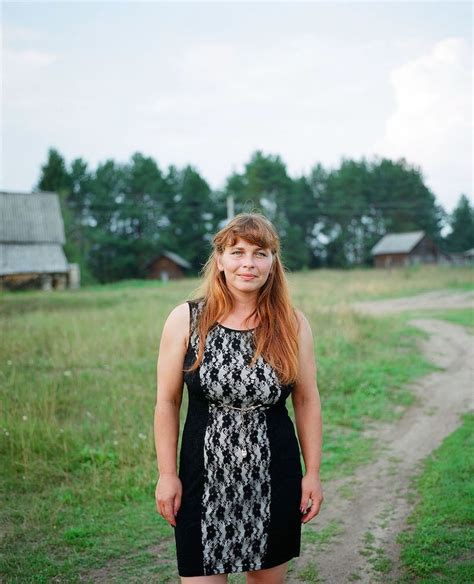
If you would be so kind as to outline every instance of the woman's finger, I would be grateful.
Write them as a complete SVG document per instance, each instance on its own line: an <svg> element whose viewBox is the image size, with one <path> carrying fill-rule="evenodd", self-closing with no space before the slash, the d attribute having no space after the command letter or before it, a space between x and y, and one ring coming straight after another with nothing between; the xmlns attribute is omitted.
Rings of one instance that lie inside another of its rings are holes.
<svg viewBox="0 0 474 584"><path fill-rule="evenodd" d="M311 501L310 494L308 491L305 493L303 492L302 494L300 506L300 510L302 513L306 512L310 499Z"/></svg>
<svg viewBox="0 0 474 584"><path fill-rule="evenodd" d="M308 514L311 510L312 506L312 502L311 498L309 498L307 504L303 509L302 513L304 518L306 518Z"/></svg>
<svg viewBox="0 0 474 584"><path fill-rule="evenodd" d="M313 519L319 512L321 504L321 500L319 503L317 501L313 501L311 506L302 517L302 523L307 523Z"/></svg>
<svg viewBox="0 0 474 584"><path fill-rule="evenodd" d="M174 501L173 510L175 516L176 516L178 512L181 505L181 495L179 494L178 493L175 497Z"/></svg>
<svg viewBox="0 0 474 584"><path fill-rule="evenodd" d="M173 509L173 502L171 501L167 501L164 505L164 518L171 524L169 525L175 526L176 522Z"/></svg>

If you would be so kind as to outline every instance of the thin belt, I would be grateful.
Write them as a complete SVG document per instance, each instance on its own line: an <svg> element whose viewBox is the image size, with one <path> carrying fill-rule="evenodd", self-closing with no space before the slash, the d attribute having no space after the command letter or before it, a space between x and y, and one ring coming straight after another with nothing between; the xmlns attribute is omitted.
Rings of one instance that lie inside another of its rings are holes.
<svg viewBox="0 0 474 584"><path fill-rule="evenodd" d="M251 406L240 408L233 406L229 404L217 403L213 402L212 405L216 407L221 407L233 409L241 412L242 413L257 409L258 408L263 408L267 409L271 407L271 405L263 404L258 404ZM241 418L241 426L239 436L239 442L241 445L244 441L243 436L244 423L243 425L244 415ZM240 453L243 460L247 456L248 452L245 445L239 447Z"/></svg>
<svg viewBox="0 0 474 584"><path fill-rule="evenodd" d="M271 407L270 405L264 404L257 404L252 406L241 408L236 407L229 404L226 404L213 402L214 407L224 407L233 409L241 411L248 411L253 410L260 407L267 408Z"/></svg>

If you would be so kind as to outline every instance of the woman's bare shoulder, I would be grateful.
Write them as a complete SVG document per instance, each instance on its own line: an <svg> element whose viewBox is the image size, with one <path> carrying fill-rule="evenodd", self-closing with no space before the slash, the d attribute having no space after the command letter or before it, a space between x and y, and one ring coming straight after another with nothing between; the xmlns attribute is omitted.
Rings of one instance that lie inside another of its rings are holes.
<svg viewBox="0 0 474 584"><path fill-rule="evenodd" d="M302 311L296 308L295 307L294 311L298 320L299 330L303 332L303 334L310 335L311 337L312 333L311 326L308 319Z"/></svg>
<svg viewBox="0 0 474 584"><path fill-rule="evenodd" d="M308 322L306 317L303 312L299 309L298 308L294 308L294 312L297 318L299 324L301 324L305 322Z"/></svg>
<svg viewBox="0 0 474 584"><path fill-rule="evenodd" d="M298 319L300 322L302 318L306 318L305 317L303 313L300 309L296 308L294 308L294 312L298 318Z"/></svg>
<svg viewBox="0 0 474 584"><path fill-rule="evenodd" d="M172 309L167 317L162 331L165 332L177 340L182 340L187 345L189 333L190 307L188 302L183 302Z"/></svg>
<svg viewBox="0 0 474 584"><path fill-rule="evenodd" d="M183 302L172 309L168 316L168 319L172 319L177 321L184 320L189 317L189 312L190 308L188 302Z"/></svg>

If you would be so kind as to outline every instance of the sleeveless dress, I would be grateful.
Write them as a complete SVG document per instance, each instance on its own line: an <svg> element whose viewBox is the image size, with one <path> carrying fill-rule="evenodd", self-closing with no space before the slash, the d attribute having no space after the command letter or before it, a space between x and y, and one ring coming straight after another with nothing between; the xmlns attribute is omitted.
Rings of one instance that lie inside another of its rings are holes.
<svg viewBox="0 0 474 584"><path fill-rule="evenodd" d="M253 352L253 330L236 330L217 324L207 334L204 358L197 370L183 375L188 391L188 409L182 435L178 474L184 487L174 529L179 575L184 577L243 572L273 567L300 555L301 525L300 509L302 469L298 442L293 423L284 404L294 386L280 383L273 368L260 356L254 367L249 367ZM202 300L188 301L190 309L190 338L184 362L185 369L195 361L199 340L196 325L203 304Z"/></svg>

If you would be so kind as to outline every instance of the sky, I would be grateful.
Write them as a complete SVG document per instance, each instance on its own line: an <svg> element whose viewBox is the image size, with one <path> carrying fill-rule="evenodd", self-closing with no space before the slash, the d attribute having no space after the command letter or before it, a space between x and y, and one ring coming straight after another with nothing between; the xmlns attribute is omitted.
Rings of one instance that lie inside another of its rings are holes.
<svg viewBox="0 0 474 584"><path fill-rule="evenodd" d="M108 159L126 163L135 151L154 158L164 172L170 164L194 166L215 190L223 187L231 172L241 172L255 150L282 157L292 178L307 174L318 162L328 169L337 168L343 159L405 158L409 164L419 168L427 185L447 212L452 212L462 192L472 199L472 6L470 2L373 2L147 2L89 1L27 2L19 1L1 3L1 115L0 190L29 191L36 185L50 146L58 149L68 163L81 156L92 169Z"/></svg>

